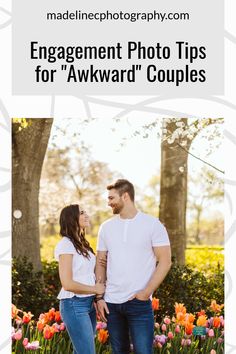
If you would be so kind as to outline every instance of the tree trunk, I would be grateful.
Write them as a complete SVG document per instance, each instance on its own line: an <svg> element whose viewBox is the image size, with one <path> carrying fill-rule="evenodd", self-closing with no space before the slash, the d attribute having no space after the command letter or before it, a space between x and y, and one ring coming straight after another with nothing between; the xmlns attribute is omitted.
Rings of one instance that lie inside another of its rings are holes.
<svg viewBox="0 0 236 354"><path fill-rule="evenodd" d="M12 202L13 218L12 228L13 232L12 247L12 252L14 257L22 257L26 256L29 261L33 263L35 270L41 270L39 230L39 204L38 200L41 171L43 162L47 147L53 120L52 118L38 119L26 119L27 126L21 127L21 123L13 123L12 128L13 139L12 146L12 156L13 160L12 171L12 180L13 198Z"/></svg>
<svg viewBox="0 0 236 354"><path fill-rule="evenodd" d="M202 208L200 207L197 208L196 224L196 229L195 240L195 244L199 244L199 245L201 244L200 235L200 221L202 212Z"/></svg>
<svg viewBox="0 0 236 354"><path fill-rule="evenodd" d="M186 233L186 214L187 192L187 171L188 153L181 148L176 140L170 145L165 139L162 143L161 158L161 172L160 195L160 214L159 212L160 221L164 224L167 229L170 239L172 255L178 264L185 264ZM172 133L176 128L175 123L168 123L167 130ZM183 117L182 121L187 125L187 119Z"/></svg>

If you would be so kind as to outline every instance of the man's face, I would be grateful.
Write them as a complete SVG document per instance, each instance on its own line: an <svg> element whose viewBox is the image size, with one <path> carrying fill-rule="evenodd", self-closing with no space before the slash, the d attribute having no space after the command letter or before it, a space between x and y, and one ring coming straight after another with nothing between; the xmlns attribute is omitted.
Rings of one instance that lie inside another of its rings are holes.
<svg viewBox="0 0 236 354"><path fill-rule="evenodd" d="M122 198L123 197L120 197L118 193L115 189L110 189L108 193L108 206L110 206L112 208L113 214L120 214L124 206L124 202Z"/></svg>

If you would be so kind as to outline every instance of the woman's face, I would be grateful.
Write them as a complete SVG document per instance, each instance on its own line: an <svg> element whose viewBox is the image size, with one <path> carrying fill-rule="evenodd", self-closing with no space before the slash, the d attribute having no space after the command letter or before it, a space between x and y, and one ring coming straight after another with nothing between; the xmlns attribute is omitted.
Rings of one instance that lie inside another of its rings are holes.
<svg viewBox="0 0 236 354"><path fill-rule="evenodd" d="M80 211L79 220L80 229L81 227L82 229L88 227L89 227L90 223L89 225L89 218L86 212L86 210L85 212L82 208Z"/></svg>

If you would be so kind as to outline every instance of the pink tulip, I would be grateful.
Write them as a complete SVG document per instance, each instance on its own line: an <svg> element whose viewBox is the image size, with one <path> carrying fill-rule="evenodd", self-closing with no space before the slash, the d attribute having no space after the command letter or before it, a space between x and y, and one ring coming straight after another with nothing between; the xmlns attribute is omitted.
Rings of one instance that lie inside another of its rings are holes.
<svg viewBox="0 0 236 354"><path fill-rule="evenodd" d="M31 342L31 350L37 350L39 347L39 341L33 341L35 342Z"/></svg>
<svg viewBox="0 0 236 354"><path fill-rule="evenodd" d="M64 331L66 327L65 326L64 322L63 321L60 325L60 331Z"/></svg>
<svg viewBox="0 0 236 354"><path fill-rule="evenodd" d="M166 325L164 324L162 324L161 328L164 333L167 329Z"/></svg>
<svg viewBox="0 0 236 354"><path fill-rule="evenodd" d="M22 337L22 331L20 328L14 335L14 339L16 340L20 340Z"/></svg>
<svg viewBox="0 0 236 354"><path fill-rule="evenodd" d="M171 320L167 317L164 318L164 323L168 325L171 323Z"/></svg>
<svg viewBox="0 0 236 354"><path fill-rule="evenodd" d="M39 341L33 341L35 342L28 343L25 347L26 350L36 350L40 348L39 343Z"/></svg>
<svg viewBox="0 0 236 354"><path fill-rule="evenodd" d="M59 324L55 322L56 323L53 323L52 327L56 330L54 331L58 333L60 330L60 325Z"/></svg>
<svg viewBox="0 0 236 354"><path fill-rule="evenodd" d="M24 345L22 346L27 346L28 342L29 342L28 339L29 338L24 338L22 344Z"/></svg>
<svg viewBox="0 0 236 354"><path fill-rule="evenodd" d="M210 354L216 354L216 352L213 348L210 352Z"/></svg>
<svg viewBox="0 0 236 354"><path fill-rule="evenodd" d="M41 313L39 317L39 320L43 320L45 318L45 314L43 313Z"/></svg>
<svg viewBox="0 0 236 354"><path fill-rule="evenodd" d="M159 342L158 341L157 346L158 348L162 348L162 344Z"/></svg>
<svg viewBox="0 0 236 354"><path fill-rule="evenodd" d="M155 325L154 325L156 329L159 329L160 325L158 322L155 322Z"/></svg>
<svg viewBox="0 0 236 354"><path fill-rule="evenodd" d="M186 343L188 347L189 346L191 345L191 339L186 339Z"/></svg>
<svg viewBox="0 0 236 354"><path fill-rule="evenodd" d="M191 340L189 339L182 339L181 344L183 346L190 346L191 344Z"/></svg>
<svg viewBox="0 0 236 354"><path fill-rule="evenodd" d="M173 339L174 336L172 332L171 331L167 333L169 334L167 335L169 339Z"/></svg>
<svg viewBox="0 0 236 354"><path fill-rule="evenodd" d="M217 339L217 343L220 344L223 342L223 337L222 339L221 337Z"/></svg>
<svg viewBox="0 0 236 354"><path fill-rule="evenodd" d="M209 329L208 334L209 337L214 337L214 330L213 329Z"/></svg>
<svg viewBox="0 0 236 354"><path fill-rule="evenodd" d="M107 328L107 324L104 322L100 322L102 321L98 322L97 323L96 329L98 330L102 329L106 329Z"/></svg>
<svg viewBox="0 0 236 354"><path fill-rule="evenodd" d="M164 334L160 335L155 335L155 342L158 343L162 344L163 346L166 342L167 338Z"/></svg>
<svg viewBox="0 0 236 354"><path fill-rule="evenodd" d="M175 331L176 333L180 333L180 328L178 324L175 329Z"/></svg>

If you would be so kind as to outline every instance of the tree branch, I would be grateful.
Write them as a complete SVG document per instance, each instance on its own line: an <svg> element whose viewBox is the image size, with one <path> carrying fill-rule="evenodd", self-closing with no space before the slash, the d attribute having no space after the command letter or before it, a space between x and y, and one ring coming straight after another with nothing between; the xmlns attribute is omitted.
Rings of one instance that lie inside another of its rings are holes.
<svg viewBox="0 0 236 354"><path fill-rule="evenodd" d="M176 144L187 153L191 155L193 157L207 165L213 168L219 172L223 174L226 173L222 170L221 170L215 166L206 161L195 155L188 150L186 149L178 143Z"/></svg>
<svg viewBox="0 0 236 354"><path fill-rule="evenodd" d="M73 182L77 192L79 199L82 197L82 194L80 189L73 175L71 174L68 175L71 177L71 178Z"/></svg>

